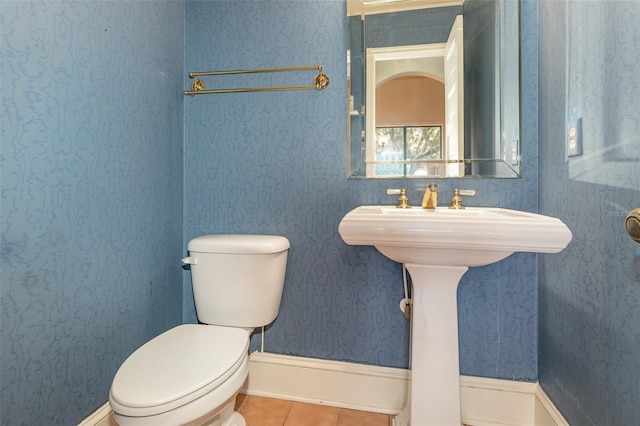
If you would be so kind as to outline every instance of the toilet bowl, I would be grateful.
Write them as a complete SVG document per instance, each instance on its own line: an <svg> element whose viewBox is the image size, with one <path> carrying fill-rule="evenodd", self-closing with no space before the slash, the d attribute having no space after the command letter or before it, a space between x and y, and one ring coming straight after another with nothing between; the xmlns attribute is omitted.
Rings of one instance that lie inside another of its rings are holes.
<svg viewBox="0 0 640 426"><path fill-rule="evenodd" d="M211 425L245 425L237 419L232 423L233 406L237 393L248 375L248 359L249 331L237 328L190 324L176 327L151 340L136 351L123 363L113 380L109 401L114 411L114 416L119 425L147 425L151 426L192 424ZM231 410L224 410L229 403ZM200 418L200 423L192 423Z"/></svg>
<svg viewBox="0 0 640 426"><path fill-rule="evenodd" d="M174 327L146 343L127 358L116 373L112 383L109 398L116 422L122 426L246 426L246 422L234 409L236 396L248 375L248 351L250 334L255 327L269 324L276 318L279 308L289 243L285 237L258 235L211 235L196 238L189 243L190 256L182 261L190 265L198 318L206 324L187 324ZM220 298L226 302L220 305Z"/></svg>

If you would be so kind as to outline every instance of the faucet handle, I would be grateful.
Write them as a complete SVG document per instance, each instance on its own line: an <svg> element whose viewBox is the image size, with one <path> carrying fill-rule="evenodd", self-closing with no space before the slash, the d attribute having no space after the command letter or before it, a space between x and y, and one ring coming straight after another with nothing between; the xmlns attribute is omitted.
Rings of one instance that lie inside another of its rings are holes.
<svg viewBox="0 0 640 426"><path fill-rule="evenodd" d="M406 192L405 188L401 188L403 189L387 189L386 191L387 195L401 195L398 199L398 203L396 207L399 208L411 208L411 205L409 205L409 200L407 196L406 197Z"/></svg>
<svg viewBox="0 0 640 426"><path fill-rule="evenodd" d="M448 209L465 209L465 207L462 203L463 200L461 196L475 196L476 193L475 190L461 190L457 188L454 190L454 194L451 200L451 204Z"/></svg>

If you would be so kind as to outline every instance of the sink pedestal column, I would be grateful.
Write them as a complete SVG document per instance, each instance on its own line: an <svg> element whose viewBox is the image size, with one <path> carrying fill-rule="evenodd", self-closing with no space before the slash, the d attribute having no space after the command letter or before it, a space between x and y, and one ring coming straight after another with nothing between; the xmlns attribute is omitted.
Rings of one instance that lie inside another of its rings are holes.
<svg viewBox="0 0 640 426"><path fill-rule="evenodd" d="M413 291L411 353L411 426L461 426L460 404L457 290L459 281L469 267L461 266L430 266L418 264L404 264L412 277Z"/></svg>

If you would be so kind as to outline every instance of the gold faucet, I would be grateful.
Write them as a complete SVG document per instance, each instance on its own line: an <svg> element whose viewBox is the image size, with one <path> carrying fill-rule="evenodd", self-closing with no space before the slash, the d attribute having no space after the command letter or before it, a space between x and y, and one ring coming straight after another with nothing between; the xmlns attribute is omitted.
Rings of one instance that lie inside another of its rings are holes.
<svg viewBox="0 0 640 426"><path fill-rule="evenodd" d="M436 209L438 201L438 185L433 183L428 185L425 191L422 202L422 208L427 209Z"/></svg>
<svg viewBox="0 0 640 426"><path fill-rule="evenodd" d="M401 195L398 199L398 203L396 207L405 209L413 207L409 204L409 200L406 195L406 191L403 187L402 189L387 189L386 193L388 194L386 195Z"/></svg>
<svg viewBox="0 0 640 426"><path fill-rule="evenodd" d="M457 187L454 191L454 195L451 199L451 204L448 209L465 209L465 207L462 203L463 199L462 199L461 195L470 196L475 196L475 190L459 190Z"/></svg>

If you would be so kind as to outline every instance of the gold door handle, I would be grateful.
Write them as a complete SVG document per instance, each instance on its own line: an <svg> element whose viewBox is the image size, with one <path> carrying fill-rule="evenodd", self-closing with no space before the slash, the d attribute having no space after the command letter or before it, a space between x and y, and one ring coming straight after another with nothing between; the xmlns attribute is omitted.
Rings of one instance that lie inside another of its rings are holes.
<svg viewBox="0 0 640 426"><path fill-rule="evenodd" d="M629 213L626 218L625 223L625 227L627 232L632 239L640 244L640 208L636 208Z"/></svg>

